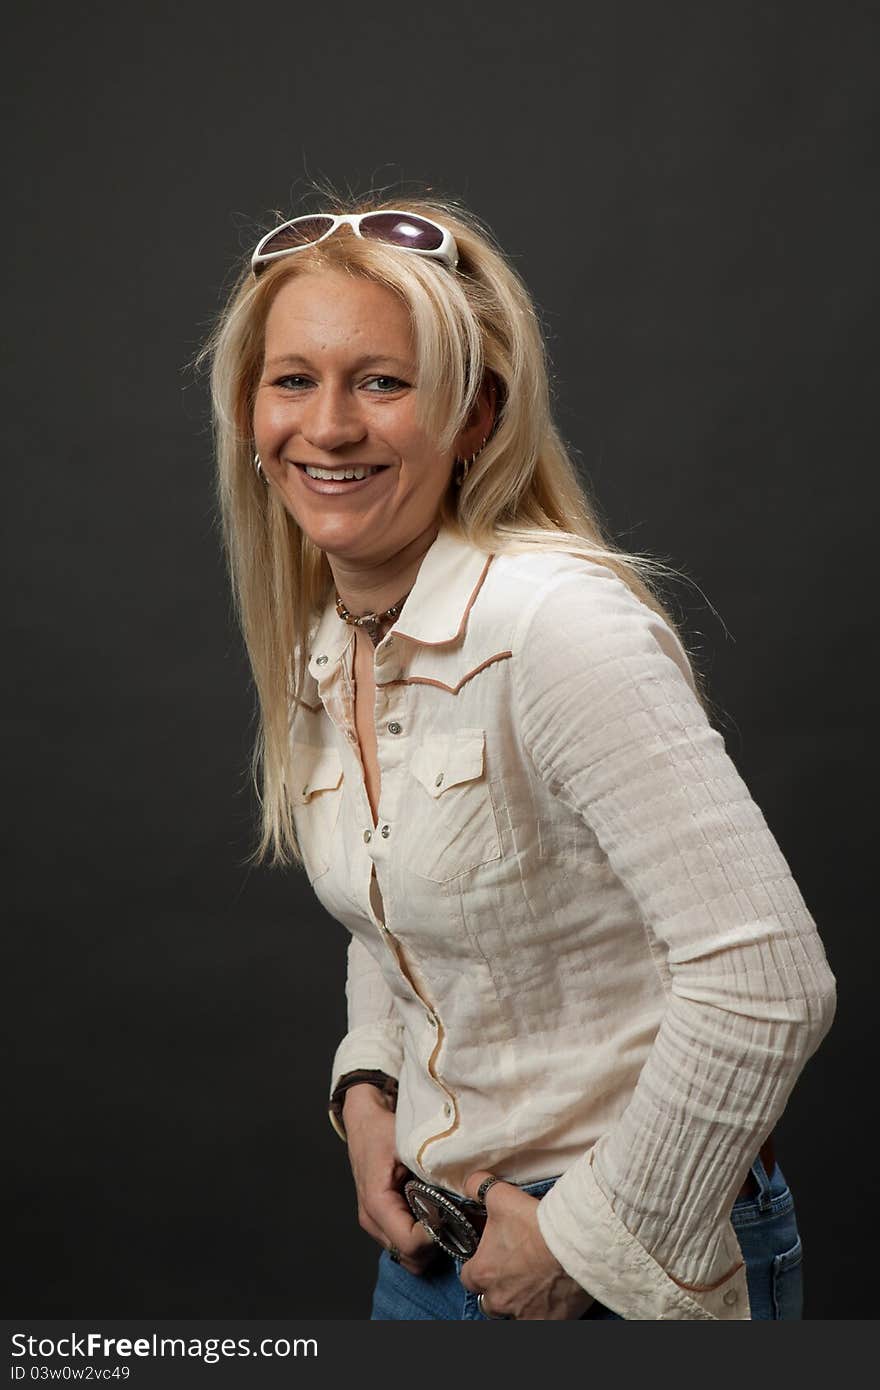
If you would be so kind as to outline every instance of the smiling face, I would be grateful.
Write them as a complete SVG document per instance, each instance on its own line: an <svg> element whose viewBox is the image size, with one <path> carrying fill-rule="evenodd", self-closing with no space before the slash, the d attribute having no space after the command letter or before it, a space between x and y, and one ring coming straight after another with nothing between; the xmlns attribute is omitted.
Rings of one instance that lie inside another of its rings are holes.
<svg viewBox="0 0 880 1390"><path fill-rule="evenodd" d="M390 289L373 281L324 268L286 281L273 300L266 324L264 364L255 399L253 426L255 443L267 476L278 490L289 513L311 540L332 558L373 563L396 554L435 523L454 463L454 451L441 452L418 422L414 347L407 306ZM331 480L343 471L356 474L352 480Z"/></svg>

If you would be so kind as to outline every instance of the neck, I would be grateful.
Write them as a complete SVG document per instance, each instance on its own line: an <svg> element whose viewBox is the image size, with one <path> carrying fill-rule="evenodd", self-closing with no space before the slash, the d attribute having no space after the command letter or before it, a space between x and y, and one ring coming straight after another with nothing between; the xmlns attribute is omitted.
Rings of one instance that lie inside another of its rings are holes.
<svg viewBox="0 0 880 1390"><path fill-rule="evenodd" d="M413 586L424 556L438 534L440 524L435 520L431 525L400 550L377 561L350 560L341 557L327 556L337 592L346 608L355 616L373 612L381 613L402 598Z"/></svg>

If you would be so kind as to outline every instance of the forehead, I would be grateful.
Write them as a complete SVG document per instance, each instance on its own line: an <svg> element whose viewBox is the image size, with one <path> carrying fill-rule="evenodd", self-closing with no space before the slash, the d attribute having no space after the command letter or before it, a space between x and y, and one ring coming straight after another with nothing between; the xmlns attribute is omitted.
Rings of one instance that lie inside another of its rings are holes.
<svg viewBox="0 0 880 1390"><path fill-rule="evenodd" d="M285 353L320 354L343 353L347 350L376 354L409 352L413 343L408 307L387 287L376 282L337 271L326 270L303 274L287 281L276 294L267 318L265 334L266 358Z"/></svg>

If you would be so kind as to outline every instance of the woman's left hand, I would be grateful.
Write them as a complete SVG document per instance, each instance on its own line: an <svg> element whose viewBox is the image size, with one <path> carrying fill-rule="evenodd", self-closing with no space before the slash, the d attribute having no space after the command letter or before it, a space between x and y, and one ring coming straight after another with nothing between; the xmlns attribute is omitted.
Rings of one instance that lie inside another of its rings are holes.
<svg viewBox="0 0 880 1390"><path fill-rule="evenodd" d="M541 1235L537 1220L539 1200L514 1185L499 1180L487 1190L485 1201L488 1218L475 1255L462 1265L461 1282L470 1292L483 1292L486 1315L513 1317L520 1320L567 1320L581 1318L595 1300L568 1275L550 1251ZM481 1182L491 1175L485 1171L476 1171L468 1177L464 1190L466 1196L475 1200Z"/></svg>

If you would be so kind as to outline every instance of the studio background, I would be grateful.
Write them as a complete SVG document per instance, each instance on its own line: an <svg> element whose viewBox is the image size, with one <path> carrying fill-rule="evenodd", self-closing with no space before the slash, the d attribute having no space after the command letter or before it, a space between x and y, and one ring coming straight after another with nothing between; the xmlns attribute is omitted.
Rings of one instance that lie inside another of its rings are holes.
<svg viewBox="0 0 880 1390"><path fill-rule="evenodd" d="M5 336L6 796L7 1217L10 1316L367 1318L378 1248L359 1229L346 1151L325 1118L331 1058L344 1029L345 930L323 914L302 873L245 869L256 813L248 772L255 702L224 576L214 501L206 384L189 365L217 313L240 256L321 177L353 188L414 182L464 200L489 224L538 299L553 360L558 420L618 541L670 560L693 578L670 593L709 681L728 749L778 839L822 934L841 991L836 1025L804 1073L777 1131L779 1154L799 1205L809 1318L873 1317L864 1223L877 1189L860 1137L876 1078L873 666L876 485L872 466L877 207L869 169L877 122L874 7L852 4L588 3L581 7L354 5L246 10L215 4L19 8L6 87L11 123Z"/></svg>

